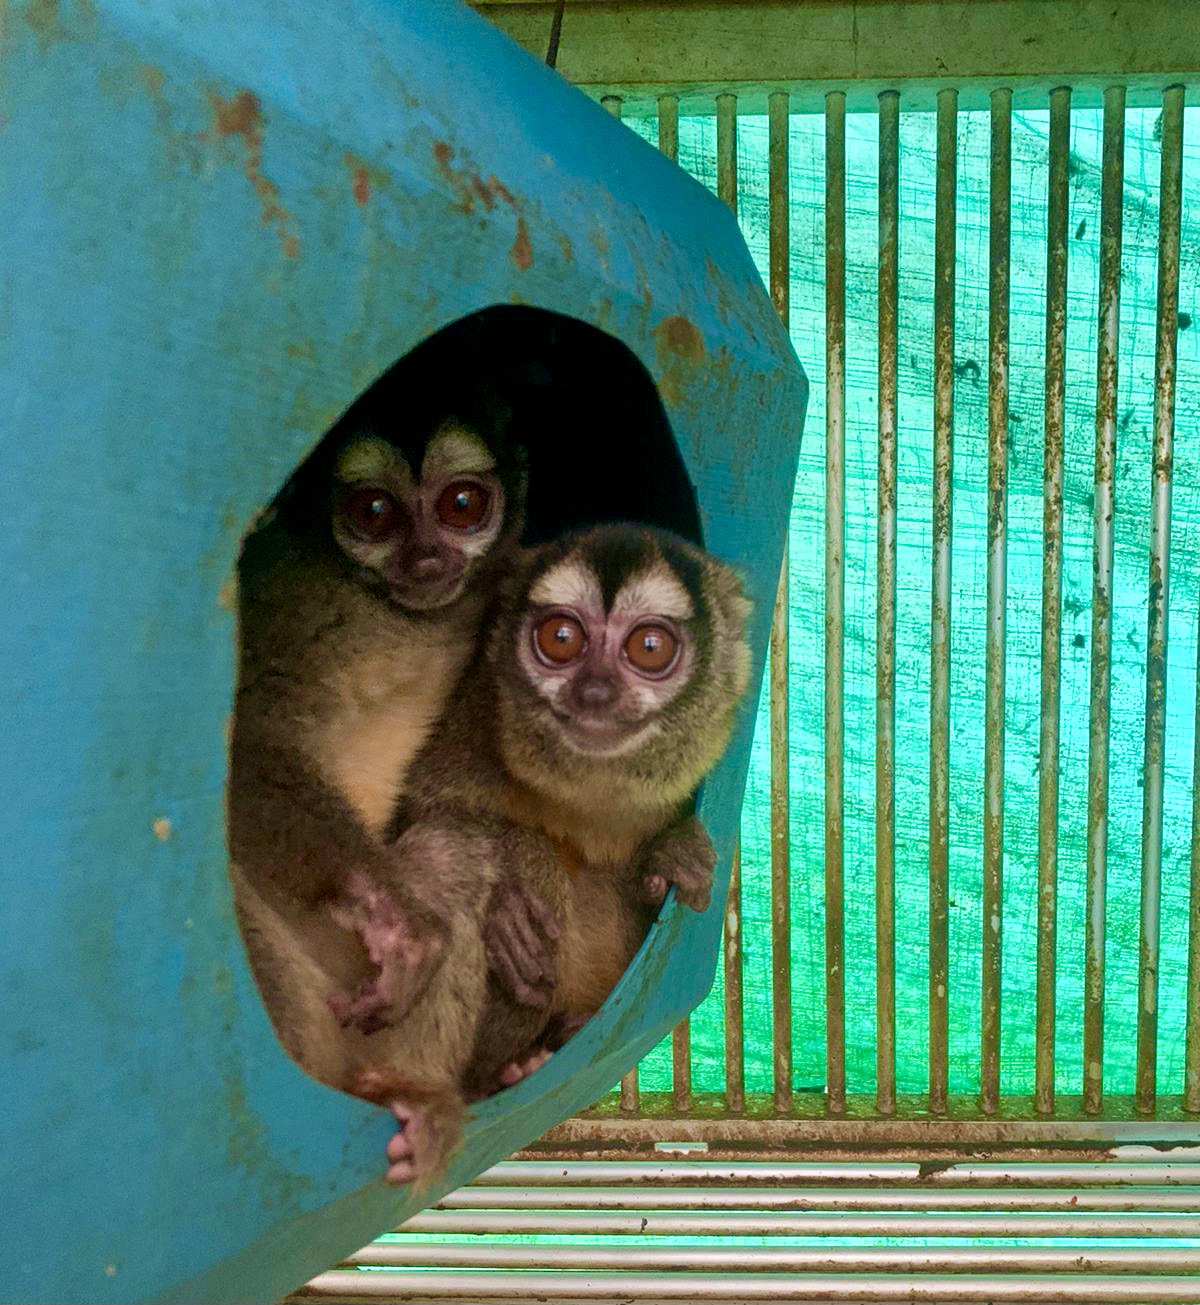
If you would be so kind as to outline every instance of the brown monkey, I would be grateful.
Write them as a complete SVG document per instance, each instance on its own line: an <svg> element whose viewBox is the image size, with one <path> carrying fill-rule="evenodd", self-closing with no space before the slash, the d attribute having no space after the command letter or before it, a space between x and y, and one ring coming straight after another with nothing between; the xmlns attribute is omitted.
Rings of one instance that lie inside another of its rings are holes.
<svg viewBox="0 0 1200 1305"><path fill-rule="evenodd" d="M525 480L522 457L507 438L511 412L486 386L465 390L455 405L446 404L443 387L426 386L424 403L414 391L414 369L401 365L355 403L285 490L268 522L248 538L239 567L240 661L228 797L231 870L239 922L266 1006L284 1047L310 1074L333 1086L349 1090L367 1052L379 1054L369 1035L393 1000L405 1001L418 963L445 945L447 914L424 915L432 894L403 908L385 892L393 853L380 838L409 769L474 648L483 610L520 534Z"/></svg>
<svg viewBox="0 0 1200 1305"><path fill-rule="evenodd" d="M438 1170L460 1131L464 1097L483 1095L529 1071L598 1009L630 962L670 881L687 904L703 910L710 894L714 857L707 834L686 812L696 787L724 750L750 670L744 626L749 607L734 573L677 537L637 526L604 526L537 549L502 598L486 643L409 774L397 821L402 828L385 893L413 903L421 918L410 930L419 942L425 920L442 920L446 947L413 964L423 993L380 1037L374 1068L355 1084L357 1092L392 1109L402 1128L389 1146L390 1181L422 1180ZM504 983L487 982L488 961Z"/></svg>

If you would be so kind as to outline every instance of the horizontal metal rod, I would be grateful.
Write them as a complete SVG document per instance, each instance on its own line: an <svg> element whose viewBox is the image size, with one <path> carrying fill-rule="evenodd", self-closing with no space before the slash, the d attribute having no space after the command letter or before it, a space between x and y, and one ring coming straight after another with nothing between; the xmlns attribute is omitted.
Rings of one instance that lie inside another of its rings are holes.
<svg viewBox="0 0 1200 1305"><path fill-rule="evenodd" d="M455 1235L502 1234L506 1235L641 1236L897 1237L1200 1238L1200 1214L1108 1212L1073 1215L1057 1213L933 1213L928 1211L883 1213L757 1211L747 1214L728 1211L668 1211L628 1212L617 1210L556 1211L428 1210L404 1223L401 1231Z"/></svg>
<svg viewBox="0 0 1200 1305"><path fill-rule="evenodd" d="M1142 1125L1126 1120L1081 1120L1056 1117L1043 1120L895 1119L848 1117L832 1119L754 1117L718 1118L699 1116L647 1117L644 1098L641 1116L613 1115L576 1117L556 1127L545 1137L554 1143L605 1142L621 1145L668 1142L753 1143L761 1147L824 1143L834 1146L914 1146L925 1150L938 1146L973 1146L1062 1145L1092 1142L1104 1145L1132 1142L1194 1144L1197 1134L1195 1121L1148 1120Z"/></svg>
<svg viewBox="0 0 1200 1305"><path fill-rule="evenodd" d="M943 1188L970 1186L1036 1188L1055 1187L1200 1187L1200 1157L1194 1153L1187 1161L1145 1163L1114 1160L1097 1163L1030 1162L1026 1163L967 1162L930 1166L909 1162L866 1161L861 1163L714 1161L665 1162L595 1161L559 1162L510 1161L486 1170L468 1189L515 1185L531 1187L645 1184L749 1185L805 1185Z"/></svg>
<svg viewBox="0 0 1200 1305"><path fill-rule="evenodd" d="M710 1272L966 1273L1011 1272L1135 1274L1200 1273L1200 1250L1169 1248L1068 1247L1060 1248L1016 1246L911 1248L854 1247L814 1248L656 1246L522 1245L487 1243L420 1243L392 1241L370 1245L345 1261L348 1266L378 1268L453 1268L666 1271L706 1270Z"/></svg>
<svg viewBox="0 0 1200 1305"><path fill-rule="evenodd" d="M500 1275L480 1270L368 1272L356 1269L323 1273L291 1297L289 1301L468 1301L475 1305L496 1305L500 1302L539 1300L569 1305L584 1301L713 1302L852 1302L858 1305L887 1305L892 1302L942 1302L969 1305L1197 1305L1195 1276L1122 1277L1030 1275L928 1275L915 1280L912 1274L872 1274L850 1279L836 1274L774 1275L675 1273L634 1274L630 1273L569 1274L532 1271Z"/></svg>
<svg viewBox="0 0 1200 1305"><path fill-rule="evenodd" d="M923 1189L744 1187L587 1187L557 1188L464 1188L441 1199L436 1208L450 1210L576 1209L587 1210L713 1210L874 1211L905 1210L980 1211L1152 1211L1200 1213L1200 1188L1177 1187L1090 1189L1074 1185L1061 1188Z"/></svg>

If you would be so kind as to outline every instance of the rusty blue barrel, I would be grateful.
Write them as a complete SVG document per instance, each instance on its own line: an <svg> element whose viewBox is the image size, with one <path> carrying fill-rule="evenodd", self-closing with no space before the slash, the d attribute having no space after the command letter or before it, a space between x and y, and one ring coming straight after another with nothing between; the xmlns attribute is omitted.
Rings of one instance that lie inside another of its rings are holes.
<svg viewBox="0 0 1200 1305"><path fill-rule="evenodd" d="M226 860L224 790L235 651L233 580L241 536L327 427L368 383L435 330L488 306L517 304L567 315L622 341L654 377L695 492L706 546L741 569L757 605L753 640L762 667L806 397L805 381L730 212L654 150L463 7L448 0L370 0L309 6L282 0L15 0L0 51L3 460L4 879L0 991L3 1298L24 1301L271 1301L403 1217L416 1202L379 1181L389 1117L311 1082L280 1050L256 993L233 918ZM722 881L706 916L668 908L602 1014L530 1081L482 1105L443 1188L457 1185L601 1095L708 990L720 942ZM747 703L733 747L703 790L702 809L728 874L754 713Z"/></svg>

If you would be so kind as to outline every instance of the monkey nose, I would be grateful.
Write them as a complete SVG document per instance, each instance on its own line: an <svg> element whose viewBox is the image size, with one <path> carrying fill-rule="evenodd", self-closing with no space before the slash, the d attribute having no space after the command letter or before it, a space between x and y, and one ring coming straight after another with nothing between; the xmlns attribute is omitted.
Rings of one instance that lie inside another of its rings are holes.
<svg viewBox="0 0 1200 1305"><path fill-rule="evenodd" d="M585 676L576 681L574 695L577 705L587 710L599 710L610 706L616 701L618 694L617 686L611 679L593 676Z"/></svg>
<svg viewBox="0 0 1200 1305"><path fill-rule="evenodd" d="M420 582L428 582L438 580L446 572L446 563L444 558L440 553L432 552L422 552L411 555L406 561L405 569L412 580Z"/></svg>

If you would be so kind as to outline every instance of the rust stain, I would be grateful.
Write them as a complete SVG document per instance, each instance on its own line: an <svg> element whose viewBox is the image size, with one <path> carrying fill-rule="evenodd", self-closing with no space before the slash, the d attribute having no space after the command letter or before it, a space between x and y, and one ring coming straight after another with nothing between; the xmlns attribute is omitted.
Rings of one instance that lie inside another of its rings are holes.
<svg viewBox="0 0 1200 1305"><path fill-rule="evenodd" d="M278 187L262 173L262 157L264 122L258 97L250 90L243 90L227 101L214 92L210 96L218 138L240 137L245 151L244 171L261 204L260 220L264 226L275 226L285 257L295 259L301 250L298 238L291 229L293 218L280 202Z"/></svg>
<svg viewBox="0 0 1200 1305"><path fill-rule="evenodd" d="M518 217L516 238L513 245L510 256L514 265L521 271L528 271L533 263L533 253L528 231L523 217Z"/></svg>
<svg viewBox="0 0 1200 1305"><path fill-rule="evenodd" d="M31 0L25 11L25 20L38 37L39 45L43 52L53 43L64 38L65 34L62 26L58 0Z"/></svg>
<svg viewBox="0 0 1200 1305"><path fill-rule="evenodd" d="M368 203L371 193L371 177L368 168L351 154L347 153L344 160L351 173L351 189L355 200L359 207L363 207Z"/></svg>
<svg viewBox="0 0 1200 1305"><path fill-rule="evenodd" d="M152 827L155 837L160 841L166 841L171 837L172 829L169 819L161 817L154 821Z"/></svg>
<svg viewBox="0 0 1200 1305"><path fill-rule="evenodd" d="M660 364L668 366L672 355L693 364L702 362L706 354L703 336L691 321L682 316L673 316L664 320L655 331Z"/></svg>
<svg viewBox="0 0 1200 1305"><path fill-rule="evenodd" d="M564 257L565 261L570 262L574 262L574 250L571 242L566 235L560 233L557 238Z"/></svg>

